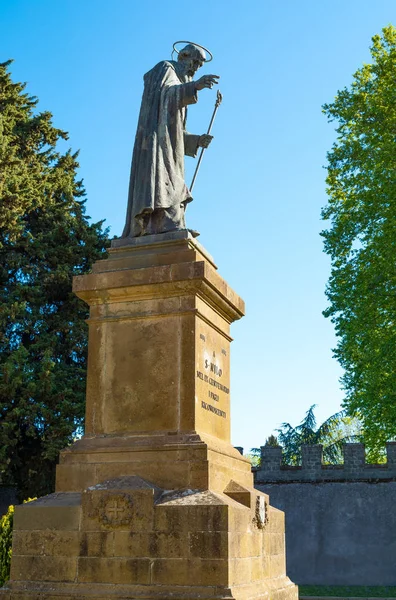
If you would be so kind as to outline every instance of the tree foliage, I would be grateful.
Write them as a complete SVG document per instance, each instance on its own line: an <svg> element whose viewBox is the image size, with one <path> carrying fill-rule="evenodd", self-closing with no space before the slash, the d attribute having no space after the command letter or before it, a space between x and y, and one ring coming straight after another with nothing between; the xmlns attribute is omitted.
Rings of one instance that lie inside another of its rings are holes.
<svg viewBox="0 0 396 600"><path fill-rule="evenodd" d="M281 427L275 430L278 436L271 435L266 439L265 446L282 446L282 462L287 465L301 465L302 459L302 445L309 444L321 444L323 448L323 461L328 464L339 464L343 461L342 444L361 441L361 427L359 421L346 415L346 411L340 411L332 415L318 427L314 412L317 405L312 405L299 425L294 427L289 423L282 423ZM254 465L259 464L261 452L259 448L252 448L250 455L253 459Z"/></svg>
<svg viewBox="0 0 396 600"><path fill-rule="evenodd" d="M328 154L328 204L323 210L322 217L330 221L328 229L323 232L325 252L330 255L332 264L331 274L327 287L328 307L323 314L334 322L338 341L335 355L345 371L342 381L346 396L344 405L351 415L357 415L362 422L364 439L372 455L388 440L396 437L396 143L396 28L389 26L373 38L371 50L372 63L363 66L354 74L352 84L338 93L333 103L324 105L323 109L329 120L337 123L337 140Z"/></svg>
<svg viewBox="0 0 396 600"><path fill-rule="evenodd" d="M302 453L301 446L307 444L321 444L323 447L323 462L329 464L340 464L343 459L342 448L345 443L348 443L360 441L360 430L358 421L352 422L350 418L346 416L345 411L340 411L332 415L318 427L314 412L316 405L312 405L306 413L305 417L298 426L294 427L289 423L282 423L281 427L276 430L278 442L283 448L283 460L284 464L295 465L300 465L302 460Z"/></svg>
<svg viewBox="0 0 396 600"><path fill-rule="evenodd" d="M271 434L266 440L264 445L267 446L276 447L280 446L278 439L275 435Z"/></svg>
<svg viewBox="0 0 396 600"><path fill-rule="evenodd" d="M85 214L83 184L77 178L77 154L57 150L59 140L67 140L67 134L53 126L50 112L37 112L37 99L25 93L23 84L12 82L8 69L9 63L0 64L0 404L0 476L5 484L16 485L22 498L52 492L55 463L59 450L68 444L83 426L87 346L86 305L71 293L72 276L87 272L94 261L103 256L108 238L100 223L91 224Z"/></svg>

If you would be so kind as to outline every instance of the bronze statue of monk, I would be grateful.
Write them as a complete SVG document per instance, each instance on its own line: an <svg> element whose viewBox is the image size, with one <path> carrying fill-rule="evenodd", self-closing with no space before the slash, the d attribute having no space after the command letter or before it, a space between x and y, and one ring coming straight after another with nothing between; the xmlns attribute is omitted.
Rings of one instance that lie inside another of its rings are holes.
<svg viewBox="0 0 396 600"><path fill-rule="evenodd" d="M213 138L209 134L197 135L186 132L186 122L187 106L198 102L198 91L207 88L212 88L220 77L216 75L206 75L195 81L191 79L206 60L206 55L203 49L193 44L188 44L179 52L177 61L163 61L159 63L144 76L144 89L133 153L130 180L126 222L122 237L136 237L186 229L185 220L185 210L192 197L184 179L184 155L195 157L199 147L207 148Z"/></svg>

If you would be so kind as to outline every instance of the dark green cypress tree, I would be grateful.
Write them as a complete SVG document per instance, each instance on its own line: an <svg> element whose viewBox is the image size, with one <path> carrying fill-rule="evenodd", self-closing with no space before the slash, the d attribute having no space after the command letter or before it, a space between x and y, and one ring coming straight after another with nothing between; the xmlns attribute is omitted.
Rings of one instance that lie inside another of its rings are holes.
<svg viewBox="0 0 396 600"><path fill-rule="evenodd" d="M0 64L0 376L0 477L3 483L16 485L21 499L53 492L55 466L59 451L83 430L87 344L87 306L72 293L72 276L88 272L94 261L104 257L108 241L107 230L103 230L102 223L91 223L85 213L84 187L77 177L77 154L58 152L57 141L67 139L67 134L53 126L51 113L37 113L37 99L25 93L23 84L12 82L7 63Z"/></svg>

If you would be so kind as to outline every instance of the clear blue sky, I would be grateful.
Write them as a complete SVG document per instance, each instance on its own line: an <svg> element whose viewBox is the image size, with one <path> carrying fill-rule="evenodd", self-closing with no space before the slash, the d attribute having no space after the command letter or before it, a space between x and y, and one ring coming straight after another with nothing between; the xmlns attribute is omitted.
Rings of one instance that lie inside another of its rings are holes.
<svg viewBox="0 0 396 600"><path fill-rule="evenodd" d="M245 3L232 0L203 0L187 3L163 1L101 0L0 0L2 61L13 58L13 79L28 82L28 91L40 98L40 109L53 112L55 125L68 131L72 150L80 149L80 165L87 192L87 213L95 220L105 219L113 235L120 235L124 222L131 155L142 91L142 75L159 61L169 58L174 40L193 40L210 48L216 58L199 72L219 74L223 100L213 132L216 138L205 156L188 213L188 226L201 231L200 241L215 258L220 273L246 302L247 316L233 326L232 371L232 442L247 449L261 444L283 420L297 424L311 404L318 403L317 416L320 421L339 409L343 397L339 382L341 371L331 354L336 342L331 324L320 314L326 305L324 290L329 273L329 259L322 253L320 209L326 203L325 174L326 153L334 139L334 131L321 112L321 104L332 101L338 89L350 84L353 72L369 59L371 36L396 19L395 0L253 0ZM215 101L215 91L203 90L198 103L189 110L189 132L204 133ZM195 161L187 158L187 170L191 175Z"/></svg>

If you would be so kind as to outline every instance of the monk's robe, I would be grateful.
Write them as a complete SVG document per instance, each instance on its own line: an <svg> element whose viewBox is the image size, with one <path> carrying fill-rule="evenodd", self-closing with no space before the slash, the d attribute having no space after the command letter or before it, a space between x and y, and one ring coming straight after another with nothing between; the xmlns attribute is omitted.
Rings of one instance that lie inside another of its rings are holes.
<svg viewBox="0 0 396 600"><path fill-rule="evenodd" d="M184 179L184 155L195 156L198 148L199 135L188 134L185 129L186 117L186 105L197 103L197 93L194 82L177 72L180 68L177 62L164 61L157 64L154 68L144 75L144 90L133 152L130 181L126 222L122 237L133 237L175 230L185 229L184 215L186 203L191 201L192 197Z"/></svg>

